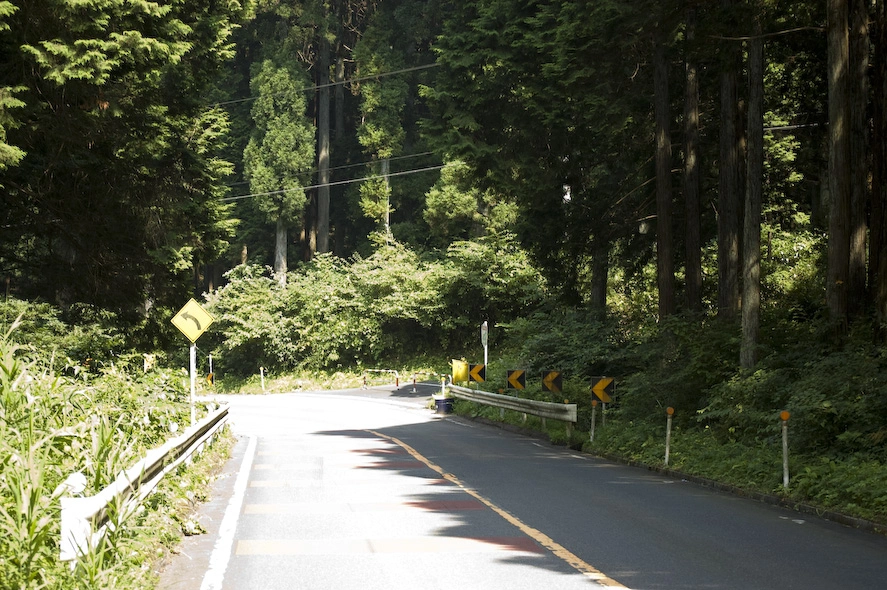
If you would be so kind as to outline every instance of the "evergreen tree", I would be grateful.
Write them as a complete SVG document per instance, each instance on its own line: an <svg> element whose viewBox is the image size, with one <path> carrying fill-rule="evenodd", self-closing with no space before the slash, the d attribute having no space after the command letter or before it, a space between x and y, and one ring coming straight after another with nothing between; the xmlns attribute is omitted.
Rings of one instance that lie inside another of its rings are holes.
<svg viewBox="0 0 887 590"><path fill-rule="evenodd" d="M222 114L207 108L205 100L224 63L231 55L230 35L241 9L237 1L186 0L172 4L115 0L85 3L72 0L17 0L0 8L6 27L0 34L0 60L5 89L0 92L7 143L21 151L4 150L6 163L21 159L16 166L0 171L0 183L5 187L0 208L0 259L13 291L25 296L41 296L64 304L87 302L130 313L157 303L177 301L191 291L196 268L217 255L232 229L225 206L218 201L228 166L217 157L228 124ZM10 106L16 106L13 122L8 119Z"/></svg>
<svg viewBox="0 0 887 590"><path fill-rule="evenodd" d="M288 229L301 220L305 205L304 179L314 163L314 128L305 116L306 105L305 92L308 82L291 66L276 66L272 60L266 60L257 66L251 87L256 97L251 110L256 127L244 152L244 172L249 181L255 204L269 222L275 224L275 242L274 271L279 283L285 283L287 269Z"/></svg>

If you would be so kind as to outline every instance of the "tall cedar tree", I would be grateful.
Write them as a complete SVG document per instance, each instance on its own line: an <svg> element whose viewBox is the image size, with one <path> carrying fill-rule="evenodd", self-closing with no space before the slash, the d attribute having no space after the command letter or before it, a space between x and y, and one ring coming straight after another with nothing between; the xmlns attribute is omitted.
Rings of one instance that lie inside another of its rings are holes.
<svg viewBox="0 0 887 590"><path fill-rule="evenodd" d="M0 263L10 291L26 297L42 297L65 305L84 301L131 314L161 303L175 304L190 292L193 269L218 256L232 230L226 207L219 202L228 165L217 158L228 125L225 117L205 104L224 61L231 56L230 35L241 8L237 1L185 0L171 4L110 0L86 3L73 0L18 0L0 4L0 73L7 90L0 90L0 113L14 113L14 124L0 114L8 144L19 151L0 174Z"/></svg>

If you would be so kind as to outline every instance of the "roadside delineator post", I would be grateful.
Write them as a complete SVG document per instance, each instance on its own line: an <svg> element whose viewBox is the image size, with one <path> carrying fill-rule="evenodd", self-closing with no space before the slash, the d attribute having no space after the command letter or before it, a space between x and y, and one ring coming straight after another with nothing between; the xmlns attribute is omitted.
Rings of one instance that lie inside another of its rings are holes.
<svg viewBox="0 0 887 590"><path fill-rule="evenodd" d="M594 441L596 414L598 404L598 400L592 400L592 414L591 421L590 438L590 442Z"/></svg>
<svg viewBox="0 0 887 590"><path fill-rule="evenodd" d="M669 406L666 410L667 416L667 428L666 432L665 453L664 463L667 467L669 463L670 451L670 446L672 426L672 420L674 412L674 408Z"/></svg>
<svg viewBox="0 0 887 590"><path fill-rule="evenodd" d="M265 380L264 367L260 367L261 389L262 387L263 394L266 390L265 383Z"/></svg>
<svg viewBox="0 0 887 590"><path fill-rule="evenodd" d="M788 489L789 483L789 470L788 447L788 429L787 424L791 414L787 411L783 411L779 414L782 421L782 435L783 457L783 485L784 489Z"/></svg>

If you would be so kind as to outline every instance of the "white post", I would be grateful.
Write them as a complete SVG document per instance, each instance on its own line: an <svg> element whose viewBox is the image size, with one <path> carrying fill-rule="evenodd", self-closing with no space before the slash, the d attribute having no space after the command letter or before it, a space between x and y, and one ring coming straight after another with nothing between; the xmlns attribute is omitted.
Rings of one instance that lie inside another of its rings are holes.
<svg viewBox="0 0 887 590"><path fill-rule="evenodd" d="M481 324L481 340L484 350L484 366L487 367L488 361L488 324L486 320Z"/></svg>
<svg viewBox="0 0 887 590"><path fill-rule="evenodd" d="M598 404L598 400L592 400L592 413L590 435L590 442L594 441L596 414Z"/></svg>
<svg viewBox="0 0 887 590"><path fill-rule="evenodd" d="M191 344L190 351L190 422L191 426L195 426L195 403L194 403L197 373L196 362L196 344Z"/></svg>
<svg viewBox="0 0 887 590"><path fill-rule="evenodd" d="M665 458L664 463L667 467L669 463L670 449L670 445L672 425L672 417L674 412L674 408L668 407L666 411L667 413L667 429L666 433L665 454Z"/></svg>
<svg viewBox="0 0 887 590"><path fill-rule="evenodd" d="M783 454L783 487L788 490L789 482L789 470L788 447L788 431L787 424L790 414L788 411L782 411L780 417L782 420L782 432Z"/></svg>
<svg viewBox="0 0 887 590"><path fill-rule="evenodd" d="M263 393L266 391L265 386L264 368L260 367L261 388L262 388Z"/></svg>

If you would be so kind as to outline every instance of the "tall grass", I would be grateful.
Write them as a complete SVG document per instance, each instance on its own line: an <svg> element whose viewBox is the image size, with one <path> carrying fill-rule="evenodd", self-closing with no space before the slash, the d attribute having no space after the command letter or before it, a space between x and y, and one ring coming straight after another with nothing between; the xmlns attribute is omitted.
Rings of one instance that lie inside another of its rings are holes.
<svg viewBox="0 0 887 590"><path fill-rule="evenodd" d="M134 560L141 550L153 543L137 536L149 532L139 527L147 516L143 510L125 512L112 505L109 532L73 566L59 562L60 524L60 496L72 493L63 483L70 474L79 473L86 486L78 493L91 496L105 487L149 449L161 444L189 420L187 375L176 371L158 371L133 376L110 365L97 375L74 363L41 358L33 349L14 342L17 321L0 339L0 557L0 588L31 589L146 588L144 557ZM152 508L162 508L154 498Z"/></svg>

